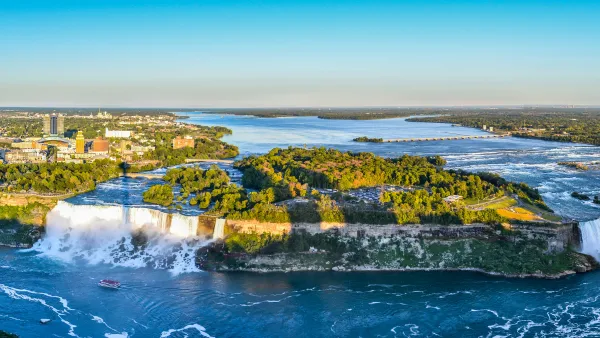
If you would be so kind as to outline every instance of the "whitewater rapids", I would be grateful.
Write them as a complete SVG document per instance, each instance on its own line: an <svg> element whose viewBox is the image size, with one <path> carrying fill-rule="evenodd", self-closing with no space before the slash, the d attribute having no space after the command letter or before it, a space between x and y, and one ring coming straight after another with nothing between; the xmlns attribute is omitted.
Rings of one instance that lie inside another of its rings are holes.
<svg viewBox="0 0 600 338"><path fill-rule="evenodd" d="M136 268L147 267L158 269L166 269L175 274L198 271L195 262L196 250L212 242L198 236L199 217L164 213L160 211L146 208L130 208L123 206L109 206L75 205L60 200L57 205L48 213L46 221L46 233L42 239L35 243L31 250L39 252L43 255L66 262L83 261L90 264L106 264L116 266Z"/></svg>

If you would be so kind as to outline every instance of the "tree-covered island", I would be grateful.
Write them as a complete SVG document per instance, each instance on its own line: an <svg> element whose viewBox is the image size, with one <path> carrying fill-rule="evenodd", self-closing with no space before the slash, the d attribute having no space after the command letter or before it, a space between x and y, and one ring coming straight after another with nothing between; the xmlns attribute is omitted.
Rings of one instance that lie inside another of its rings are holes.
<svg viewBox="0 0 600 338"><path fill-rule="evenodd" d="M573 224L556 222L561 219L552 213L536 190L524 184L509 182L494 174L444 170L442 157L403 156L391 160L368 153L354 153L322 148L277 148L262 156L251 156L235 163L235 167L243 172L242 187L229 182L226 172L214 166L206 170L198 168L179 168L169 170L164 178L166 184L180 187L180 201L206 210L205 215L227 218L226 239L200 251L198 258L200 267L207 269L267 271L319 269L437 269L444 268L471 269L517 276L557 276L572 270L586 271L592 268L592 261L570 249Z"/></svg>

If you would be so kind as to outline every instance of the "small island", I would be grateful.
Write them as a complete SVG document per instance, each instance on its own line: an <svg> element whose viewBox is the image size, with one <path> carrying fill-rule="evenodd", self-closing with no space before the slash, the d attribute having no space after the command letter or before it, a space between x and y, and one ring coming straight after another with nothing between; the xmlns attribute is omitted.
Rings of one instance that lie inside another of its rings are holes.
<svg viewBox="0 0 600 338"><path fill-rule="evenodd" d="M382 143L385 141L381 138L371 138L364 136L360 137L358 137L353 139L354 142L360 142L377 143Z"/></svg>
<svg viewBox="0 0 600 338"><path fill-rule="evenodd" d="M346 153L331 149L276 148L264 155L248 157L234 164L243 174L243 188L231 188L233 193L212 198L213 206L208 212L226 219L225 240L198 251L198 265L203 269L223 271L293 271L316 270L472 270L512 277L540 277L553 278L593 269L595 264L592 258L578 253L572 247L578 243L574 223L561 223L546 205L537 191L523 184L509 182L494 174L449 171L433 164L432 158L405 155L396 159L385 159L369 153Z"/></svg>
<svg viewBox="0 0 600 338"><path fill-rule="evenodd" d="M574 198L584 201L589 201L590 199L590 197L589 196L582 193L576 192L572 192L571 195Z"/></svg>
<svg viewBox="0 0 600 338"><path fill-rule="evenodd" d="M589 170L589 167L586 165L582 163L578 162L558 162L557 164L559 165L568 167L583 171L585 171Z"/></svg>

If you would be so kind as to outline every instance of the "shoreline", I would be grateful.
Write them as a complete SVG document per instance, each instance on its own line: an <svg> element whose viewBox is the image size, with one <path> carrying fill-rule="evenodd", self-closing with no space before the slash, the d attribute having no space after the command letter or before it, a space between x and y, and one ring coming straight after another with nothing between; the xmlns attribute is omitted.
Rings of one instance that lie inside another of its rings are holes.
<svg viewBox="0 0 600 338"><path fill-rule="evenodd" d="M563 272L554 274L533 273L531 274L510 274L485 270L478 268L392 268L362 268L358 267L354 269L318 269L282 270L273 269L269 270L265 269L222 269L211 271L201 270L206 272L229 273L246 273L261 274L290 273L303 273L307 272L328 273L359 273L363 272L370 273L378 273L429 272L469 272L481 274L492 277L512 279L535 279L556 280L580 274L583 274L597 270L591 269L586 271L578 272L574 270L567 270Z"/></svg>

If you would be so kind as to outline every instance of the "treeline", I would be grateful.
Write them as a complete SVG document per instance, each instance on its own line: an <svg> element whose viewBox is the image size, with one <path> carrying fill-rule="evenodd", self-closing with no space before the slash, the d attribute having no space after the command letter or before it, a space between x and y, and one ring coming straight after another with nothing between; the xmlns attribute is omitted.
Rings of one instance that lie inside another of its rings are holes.
<svg viewBox="0 0 600 338"><path fill-rule="evenodd" d="M81 164L65 163L23 164L0 164L0 191L15 192L24 192L47 193L51 194L58 193L66 193L87 191L95 188L96 184L119 176L121 169L118 164L113 161L107 160L100 160L90 163Z"/></svg>
<svg viewBox="0 0 600 338"><path fill-rule="evenodd" d="M456 111L448 112L444 115L432 117L419 117L408 119L408 121L419 122L438 122L459 124L470 127L480 128L484 125L494 127L496 131L505 131L512 132L512 136L527 138L541 139L551 141L584 143L600 145L600 109L582 109L534 108L518 110L468 111Z"/></svg>
<svg viewBox="0 0 600 338"><path fill-rule="evenodd" d="M239 154L238 147L225 143L218 139L204 138L195 139L195 145L193 148L189 147L177 149L172 149L171 141L176 136L172 135L166 137L162 134L165 139L156 142L155 149L144 154L143 159L150 160L157 160L161 162L162 166L171 166L185 163L185 159L222 159L235 157Z"/></svg>
<svg viewBox="0 0 600 338"><path fill-rule="evenodd" d="M14 138L29 137L41 137L43 133L43 124L42 119L28 119L18 118L4 117L0 117L1 124L0 125L0 134L6 137Z"/></svg>
<svg viewBox="0 0 600 338"><path fill-rule="evenodd" d="M363 108L269 108L231 109L216 109L202 112L208 114L249 115L264 118L291 117L316 117L324 119L349 120L370 120L394 118L404 117L427 114L436 114L444 111L437 108L400 108L378 107L367 107Z"/></svg>
<svg viewBox="0 0 600 338"><path fill-rule="evenodd" d="M439 167L445 165L445 160L439 156L423 157L405 155L399 158L387 159L368 153L342 152L334 149L316 148L309 149L297 148L289 148L285 149L275 148L265 155L248 157L235 163L236 167L243 171L243 186L260 190L271 187L275 189L277 201L300 195L306 195L305 191L309 187L344 191L366 187L380 186L385 184L408 187L420 186L428 190L436 187L444 197L451 195L460 195L466 198L476 198L481 199L494 194L510 185L515 189L519 188L495 175L486 173L474 174L461 171L446 171Z"/></svg>
<svg viewBox="0 0 600 338"><path fill-rule="evenodd" d="M234 165L244 172L243 185L260 191L252 194L248 209L232 213L227 217L234 219L252 219L275 222L342 222L380 224L433 223L442 224L497 223L505 220L493 210L474 211L467 209L463 203L447 203L444 198L453 195L459 195L466 199L479 200L511 194L516 194L524 201L548 210L538 191L522 183L518 184L506 181L497 175L488 173L473 174L462 171L445 171L439 167L446 162L440 157L429 157L405 156L395 159L385 159L369 153L354 153L322 148L304 149L300 148L275 149L264 155L245 158ZM398 192L383 192L379 206L363 203L359 205L346 203L342 194L336 192L332 198L320 194L315 188L334 189L342 191L365 187L375 187L386 184L409 187L413 190ZM269 203L290 199L298 196L311 198L307 202L276 206Z"/></svg>

